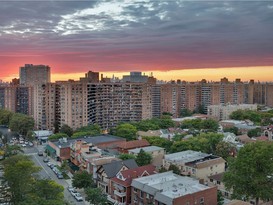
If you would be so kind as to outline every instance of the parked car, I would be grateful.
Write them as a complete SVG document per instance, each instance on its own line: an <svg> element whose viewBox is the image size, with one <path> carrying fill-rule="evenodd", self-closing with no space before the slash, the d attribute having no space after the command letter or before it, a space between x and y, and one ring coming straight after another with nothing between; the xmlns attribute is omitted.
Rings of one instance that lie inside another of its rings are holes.
<svg viewBox="0 0 273 205"><path fill-rule="evenodd" d="M43 159L43 162L48 163L49 161L49 157L48 159L47 157Z"/></svg>
<svg viewBox="0 0 273 205"><path fill-rule="evenodd" d="M26 144L21 144L22 147L26 147Z"/></svg>
<svg viewBox="0 0 273 205"><path fill-rule="evenodd" d="M64 178L62 174L61 173L57 173L57 178L59 179L63 179Z"/></svg>
<svg viewBox="0 0 273 205"><path fill-rule="evenodd" d="M43 156L43 151L41 150L39 150L38 153L39 156Z"/></svg>
<svg viewBox="0 0 273 205"><path fill-rule="evenodd" d="M73 197L78 193L76 190L73 190L70 192Z"/></svg>
<svg viewBox="0 0 273 205"><path fill-rule="evenodd" d="M30 142L27 144L31 147L33 147L35 145L31 142Z"/></svg>
<svg viewBox="0 0 273 205"><path fill-rule="evenodd" d="M83 201L83 198L80 193L76 193L74 196L77 201Z"/></svg>
<svg viewBox="0 0 273 205"><path fill-rule="evenodd" d="M56 165L52 164L50 165L49 165L52 170Z"/></svg>
<svg viewBox="0 0 273 205"><path fill-rule="evenodd" d="M72 186L68 186L67 188L69 192L75 191L75 190Z"/></svg>
<svg viewBox="0 0 273 205"><path fill-rule="evenodd" d="M47 166L51 167L49 166L53 165L49 162L47 164Z"/></svg>

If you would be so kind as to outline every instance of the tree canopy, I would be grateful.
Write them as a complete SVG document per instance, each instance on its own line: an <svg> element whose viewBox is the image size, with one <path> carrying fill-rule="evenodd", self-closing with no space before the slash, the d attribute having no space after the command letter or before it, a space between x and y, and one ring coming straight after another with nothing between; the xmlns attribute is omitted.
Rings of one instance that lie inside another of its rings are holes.
<svg viewBox="0 0 273 205"><path fill-rule="evenodd" d="M136 134L137 130L136 127L128 123L122 123L124 124L120 124L116 127L115 131L115 135L121 137L128 139L126 140L131 140L136 139Z"/></svg>
<svg viewBox="0 0 273 205"><path fill-rule="evenodd" d="M242 198L251 199L249 198L256 199L256 203L257 205L260 199L265 200L269 199L272 200L273 198L273 159L273 144L265 142L248 143L242 148L240 150L236 158L230 159L229 163L229 167L227 171L224 176L224 182L227 189L233 191L233 198L242 199Z"/></svg>
<svg viewBox="0 0 273 205"><path fill-rule="evenodd" d="M60 133L64 133L67 134L70 138L73 134L73 129L69 126L66 124L62 125L62 126L60 130Z"/></svg>
<svg viewBox="0 0 273 205"><path fill-rule="evenodd" d="M141 149L136 158L136 164L137 162L138 166L142 166L146 165L151 164L152 158L151 154L150 154L146 152L142 149Z"/></svg>
<svg viewBox="0 0 273 205"><path fill-rule="evenodd" d="M79 188L82 189L80 188L85 188L92 187L94 184L92 174L90 174L86 171L81 171L83 172L77 172L73 175L72 182L73 187Z"/></svg>
<svg viewBox="0 0 273 205"><path fill-rule="evenodd" d="M203 120L199 119L193 119L189 120L184 120L181 124L181 128L184 129L195 129L199 130L203 129L205 131L210 132L217 131L219 126L218 122L212 119Z"/></svg>
<svg viewBox="0 0 273 205"><path fill-rule="evenodd" d="M26 136L28 132L33 130L34 126L34 119L32 117L22 114L18 113L14 113L10 121L9 126L12 132L13 131L18 132L18 133L23 135Z"/></svg>
<svg viewBox="0 0 273 205"><path fill-rule="evenodd" d="M85 188L86 200L87 201L91 203L91 204L102 205L107 203L107 198L105 194L103 194L102 190L99 188L87 188L86 190Z"/></svg>
<svg viewBox="0 0 273 205"><path fill-rule="evenodd" d="M145 139L152 145L154 146L158 146L163 148L167 151L165 152L169 152L173 143L173 142L167 139L163 138L161 138L156 136L154 137L142 137Z"/></svg>
<svg viewBox="0 0 273 205"><path fill-rule="evenodd" d="M10 111L4 109L0 109L0 125L6 125L8 126L12 117L13 113Z"/></svg>
<svg viewBox="0 0 273 205"><path fill-rule="evenodd" d="M119 159L123 160L132 159L136 159L136 156L132 154L131 154L123 153L125 154L121 154L119 155Z"/></svg>
<svg viewBox="0 0 273 205"><path fill-rule="evenodd" d="M77 129L75 132L76 133L88 133L86 134L92 136L101 134L101 130L100 126L96 124L92 124L92 125L85 126Z"/></svg>
<svg viewBox="0 0 273 205"><path fill-rule="evenodd" d="M57 133L52 135L47 139L50 140L55 140L63 138L68 138L68 135L64 133Z"/></svg>

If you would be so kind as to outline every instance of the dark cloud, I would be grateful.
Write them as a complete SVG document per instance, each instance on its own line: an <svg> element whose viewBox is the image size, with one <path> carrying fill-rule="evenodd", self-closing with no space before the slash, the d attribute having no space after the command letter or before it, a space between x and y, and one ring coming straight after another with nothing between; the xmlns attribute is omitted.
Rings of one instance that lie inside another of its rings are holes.
<svg viewBox="0 0 273 205"><path fill-rule="evenodd" d="M77 67L85 72L87 66L94 66L106 70L120 69L129 70L132 65L144 70L153 68L167 69L174 68L178 69L189 68L214 67L272 65L273 43L273 3L266 1L229 1L225 2L219 1L147 1L112 0L114 1L42 1L0 2L0 41L1 47L0 60L8 56L28 56L38 55L37 60L42 60L57 65L55 71L63 71ZM23 57L19 57L22 62Z"/></svg>

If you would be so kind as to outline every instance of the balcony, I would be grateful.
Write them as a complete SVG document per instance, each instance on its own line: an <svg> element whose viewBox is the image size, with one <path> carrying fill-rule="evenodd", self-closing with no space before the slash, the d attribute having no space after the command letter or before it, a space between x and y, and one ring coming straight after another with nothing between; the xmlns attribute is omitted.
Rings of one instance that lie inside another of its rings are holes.
<svg viewBox="0 0 273 205"><path fill-rule="evenodd" d="M114 195L116 195L120 197L122 197L126 196L126 192L120 192L116 190L114 190Z"/></svg>

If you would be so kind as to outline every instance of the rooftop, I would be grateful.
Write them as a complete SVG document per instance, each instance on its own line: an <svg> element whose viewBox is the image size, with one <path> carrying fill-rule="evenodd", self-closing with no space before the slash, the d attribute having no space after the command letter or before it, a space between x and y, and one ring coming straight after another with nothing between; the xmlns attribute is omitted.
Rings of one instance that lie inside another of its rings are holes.
<svg viewBox="0 0 273 205"><path fill-rule="evenodd" d="M119 148L126 149L131 149L141 147L149 146L151 144L145 139L141 139L143 140L135 140L122 143L119 145L118 146Z"/></svg>
<svg viewBox="0 0 273 205"><path fill-rule="evenodd" d="M67 139L67 141L61 142L58 140L54 140L50 142L54 143L57 146L61 146L63 148L70 147L70 145L76 141L77 141L81 140L86 142L87 143L92 143L93 145L97 145L102 143L113 142L123 140L125 141L125 139L123 138L111 135L98 135L96 136L90 136L81 138L73 139Z"/></svg>
<svg viewBox="0 0 273 205"><path fill-rule="evenodd" d="M190 162L198 160L203 159L206 157L208 157L212 155L200 152L189 150L185 151L179 152L176 153L170 154L165 155L165 160L171 162L184 164Z"/></svg>
<svg viewBox="0 0 273 205"><path fill-rule="evenodd" d="M185 177L177 175L171 172L164 172L166 173L161 173L148 176L136 179L133 180L132 185L134 187L152 195L154 195L156 200L166 204L172 204L173 199L190 194L209 189L211 188L201 184L200 184L198 180L189 177Z"/></svg>
<svg viewBox="0 0 273 205"><path fill-rule="evenodd" d="M130 153L138 154L142 148L145 152L149 152L147 153L157 151L164 150L164 148L156 146L149 146L147 147L138 148L134 149L130 149L129 152Z"/></svg>

